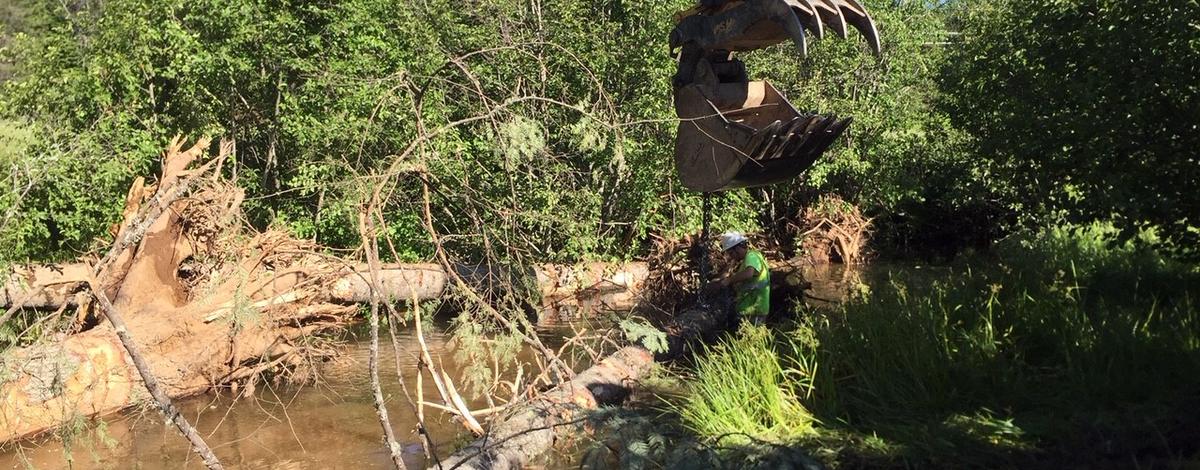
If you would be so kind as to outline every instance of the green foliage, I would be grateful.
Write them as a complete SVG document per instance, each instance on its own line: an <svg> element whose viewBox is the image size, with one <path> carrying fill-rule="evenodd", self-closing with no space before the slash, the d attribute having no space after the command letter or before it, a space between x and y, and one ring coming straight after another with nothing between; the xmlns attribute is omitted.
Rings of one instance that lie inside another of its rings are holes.
<svg viewBox="0 0 1200 470"><path fill-rule="evenodd" d="M1200 270L1162 256L1156 232L1148 229L1127 240L1112 223L1047 228L1006 239L991 257L966 260L932 272L899 271L832 311L811 310L786 334L749 327L699 357L687 394L672 408L703 443L745 432L737 445L710 450L655 454L660 462L686 462L699 457L776 458L790 448L820 448L825 457L853 467L1000 467L1123 462L1136 455L1174 455L1191 444L1188 432L1200 419L1194 400L1200 390L1200 321L1196 301L1200 294ZM1111 438L1101 445L1086 437L1094 432ZM687 438L675 436L681 449L693 445ZM774 444L755 448L757 440Z"/></svg>
<svg viewBox="0 0 1200 470"><path fill-rule="evenodd" d="M549 261L608 254L628 256L628 242L651 231L691 229L696 223L663 216L683 209L696 213L700 198L663 198L673 174L660 158L671 149L671 108L664 94L674 63L650 45L667 35L670 13L686 2L626 5L560 1L534 5L492 0L465 9L455 2L433 1L397 11L389 1L357 0L338 4L116 0L91 9L41 4L34 13L42 27L15 38L3 55L14 64L12 79L1 85L0 115L31 120L56 132L41 132L43 145L24 153L31 159L44 154L64 160L63 168L38 182L24 207L37 207L21 228L15 257L60 258L88 249L118 214L122 193L133 176L153 169L159 149L172 134L221 134L237 140L237 153L225 170L248 190L247 213L259 227L274 224L335 248L357 244L354 216L363 200L364 175L392 168L402 156L431 173L436 230L459 235L450 248L459 256L480 259L492 239L511 239L514 228L526 232L526 249ZM409 179L388 195L388 232L401 259L427 258L431 251L420 220L419 187ZM406 152L419 133L489 111L493 117L439 133L414 153ZM732 211L726 219L743 224L754 211Z"/></svg>
<svg viewBox="0 0 1200 470"><path fill-rule="evenodd" d="M4 246L18 246L18 221L22 203L36 180L35 174L41 170L36 162L26 158L26 153L36 142L36 136L28 127L14 121L0 120L0 168L7 170L7 177L0 189L0 225L0 243ZM4 255L0 255L0 265L12 260Z"/></svg>
<svg viewBox="0 0 1200 470"><path fill-rule="evenodd" d="M629 341L640 344L649 351L656 354L668 352L669 347L666 333L643 319L644 318L624 318L617 324L622 330Z"/></svg>
<svg viewBox="0 0 1200 470"><path fill-rule="evenodd" d="M520 334L512 331L489 335L481 323L469 321L470 315L463 315L459 319L455 328L454 349L455 363L460 364L464 391L474 397L489 396L497 391L492 388L497 386L496 378L524 365L515 360L525 344Z"/></svg>
<svg viewBox="0 0 1200 470"><path fill-rule="evenodd" d="M853 117L849 130L802 179L766 189L775 214L794 217L806 206L815 203L821 194L836 193L843 200L863 207L865 215L875 218L876 242L891 252L946 247L953 249L980 240L991 240L1000 215L992 200L987 175L979 171L966 145L970 137L959 128L953 115L938 107L944 93L937 80L949 54L943 46L952 34L946 23L946 7L912 2L866 2L880 30L883 51L880 57L873 56L854 32L846 41L832 37L810 43L810 57L798 61L791 45L782 45L768 51L747 55L747 69L777 85L797 108Z"/></svg>
<svg viewBox="0 0 1200 470"><path fill-rule="evenodd" d="M677 236L698 230L700 197L681 191L664 156L672 153L674 123L667 88L675 64L656 47L671 26L670 15L688 2L594 4L561 0L535 6L494 0L466 10L445 2L425 2L411 10L397 11L384 1L358 0L336 5L114 1L100 9L67 12L51 5L37 10L46 27L17 39L9 53L17 68L0 95L4 114L32 119L69 131L44 137L48 154L73 146L73 162L106 168L87 201L70 191L80 183L64 173L38 184L45 212L30 217L20 256L57 257L88 248L116 216L124 183L153 167L158 149L173 133L222 133L238 140L237 157L225 168L249 191L248 214L260 227L272 223L334 247L355 245L354 216L361 197L362 176L392 165L420 131L477 114L519 96L536 95L556 101L530 101L508 106L493 121L479 122L438 135L417 156L439 183L432 202L439 232L471 235L451 246L463 257L479 257L489 238L488 227L516 226L528 234L529 250L544 260L569 260L599 255L629 256L629 240L642 240L651 232ZM897 71L927 70L931 67L884 67L865 55L858 42L829 40L817 49L829 51L803 63L804 76L777 69L764 53L762 73L775 76L800 105L857 115L869 147L852 147L813 177L825 187L876 187L860 180L877 171L852 160L878 153L875 147L915 132L874 132L887 103L923 103L880 95L929 78L921 74L893 78ZM389 224L400 258L416 259L429 256L416 204L418 186L405 183L390 197ZM753 191L734 191L717 197L716 226L754 231L767 204ZM891 61L914 60L922 33L885 32ZM880 6L887 18L913 15L917 10ZM879 157L891 166L916 154ZM500 47L459 60L454 58L492 45ZM912 29L937 27L931 19ZM870 73L850 73L864 65Z"/></svg>
<svg viewBox="0 0 1200 470"><path fill-rule="evenodd" d="M1137 2L1106 0L992 0L980 2L960 2L954 10L953 23L960 32L949 51L943 75L945 108L972 137L972 151L1004 204L1031 226L1051 225L1061 216L1070 221L1113 220L1128 239L1145 223L1161 227L1160 235L1181 250L1196 246L1200 239L1190 228L1198 225L1200 168L1195 149L1200 148L1200 90L1195 79L1200 73L1200 33L1195 24L1196 2L1189 0L1156 0Z"/></svg>
<svg viewBox="0 0 1200 470"><path fill-rule="evenodd" d="M1142 242L1119 242L1118 230L1106 223L1086 226L1057 228L1007 240L998 251L1000 266L980 268L966 263L923 282L894 282L875 288L869 296L850 302L832 316L814 318L793 334L783 367L821 367L803 401L824 423L846 423L834 428L873 434L903 446L904 457L919 462L953 455L964 464L992 466L1007 462L1031 448L1055 448L1070 455L1088 454L1090 444L1076 440L1080 420L1125 440L1120 452L1139 452L1165 443L1143 439L1144 432L1200 419L1195 413L1179 415L1200 387L1200 316L1197 312L1200 278L1194 267L1169 261L1147 245L1153 234L1142 234Z"/></svg>
<svg viewBox="0 0 1200 470"><path fill-rule="evenodd" d="M496 244L547 262L637 255L631 247L655 234L675 237L699 230L700 196L679 189L670 161L675 123L668 96L674 62L661 49L674 12L690 2L484 1L466 7L447 0L425 1L403 10L381 0L356 0L334 3L111 0L101 6L20 2L0 13L14 19L1 47L0 117L21 141L6 151L37 174L13 173L31 184L18 205L7 191L0 208L23 216L0 227L10 259L59 259L90 249L117 217L125 188L134 176L154 172L161 147L176 133L224 135L237 141L237 153L223 168L247 190L247 214L258 227L274 225L335 248L357 245L356 215L376 172L420 167L433 187L434 225L455 257L479 260L497 255ZM790 45L744 55L753 76L773 81L800 108L855 117L849 132L802 180L765 189L731 191L716 196L714 225L723 229L780 229L822 193L836 193L873 217L877 243L885 250L955 250L996 240L1016 225L1049 226L1061 220L1113 219L1128 239L1145 223L1161 227L1160 236L1181 251L1197 242L1196 112L1197 32L1187 21L1187 0L1133 3L1104 0L1042 1L1033 6L1009 0L932 4L868 1L883 38L883 56L871 56L859 38L813 40L810 57L799 61ZM427 259L433 251L422 223L421 186L410 173L392 172L385 208L390 259Z"/></svg>

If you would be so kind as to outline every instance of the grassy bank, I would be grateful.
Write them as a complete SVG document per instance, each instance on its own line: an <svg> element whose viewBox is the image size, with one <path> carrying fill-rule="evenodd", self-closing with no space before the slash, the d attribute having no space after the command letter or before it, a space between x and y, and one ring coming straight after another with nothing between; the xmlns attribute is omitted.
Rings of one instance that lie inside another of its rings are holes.
<svg viewBox="0 0 1200 470"><path fill-rule="evenodd" d="M802 312L793 327L774 331L746 327L700 360L685 396L674 405L690 431L730 452L772 454L782 446L808 449L820 459L843 467L1091 467L1099 465L1126 468L1172 465L1195 457L1200 435L1200 278L1196 266L1172 262L1156 254L1152 232L1130 242L1117 242L1114 230L1102 225L1048 231L1004 242L985 259L973 259L917 282L897 276L854 297L834 311Z"/></svg>

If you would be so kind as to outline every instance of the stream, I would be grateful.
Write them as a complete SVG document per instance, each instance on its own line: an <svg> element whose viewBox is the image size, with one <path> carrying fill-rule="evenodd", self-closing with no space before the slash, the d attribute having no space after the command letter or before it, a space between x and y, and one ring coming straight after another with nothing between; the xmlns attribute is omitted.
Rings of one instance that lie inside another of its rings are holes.
<svg viewBox="0 0 1200 470"><path fill-rule="evenodd" d="M321 368L319 383L301 386L260 384L251 397L236 398L228 391L174 401L205 438L227 468L258 469L389 468L391 460L381 440L381 429L374 409L368 373L369 335L361 325L347 339L345 354ZM104 418L101 425L80 422L77 431L25 441L0 453L0 469L126 469L160 469L203 468L201 460L189 450L186 442L153 406L148 405ZM426 462L414 415L397 378L397 369L386 327L381 327L379 370L393 429L403 448L408 468L423 468ZM813 284L812 295L824 299L841 299L848 286L861 281L862 273L836 265L813 267L804 274ZM445 457L472 436L446 413L426 408L426 420L439 457ZM558 349L576 330L611 327L611 319L546 322L538 327L540 337L551 349ZM424 336L433 356L457 382L464 371L448 347L447 322L434 324ZM404 384L415 387L419 346L412 328L401 328L397 333ZM423 389L427 401L438 401L436 387L426 378ZM489 408L483 400L469 402L472 410ZM572 365L578 371L588 365L585 357ZM458 382L458 390L468 397L465 385ZM562 468L575 468L570 462L563 462ZM810 303L821 305L826 302L810 299Z"/></svg>

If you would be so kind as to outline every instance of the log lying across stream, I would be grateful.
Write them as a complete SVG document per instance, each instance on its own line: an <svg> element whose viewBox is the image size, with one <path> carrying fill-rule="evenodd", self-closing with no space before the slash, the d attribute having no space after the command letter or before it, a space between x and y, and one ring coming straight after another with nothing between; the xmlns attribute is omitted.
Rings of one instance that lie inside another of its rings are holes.
<svg viewBox="0 0 1200 470"><path fill-rule="evenodd" d="M486 435L459 449L448 458L431 466L430 469L507 470L523 468L554 446L558 437L576 434L584 430L587 416L600 405L615 405L624 400L651 369L656 356L640 346L627 346L580 373L571 381L561 384L502 417L491 425ZM687 342L705 334L723 330L728 319L724 309L716 307L690 309L683 312L668 326L670 351L659 355L659 360L678 357Z"/></svg>
<svg viewBox="0 0 1200 470"><path fill-rule="evenodd" d="M95 300L125 320L123 327L164 396L183 397L252 378L262 373L302 370L331 349L323 335L352 323L358 303L371 299L367 269L321 253L320 247L278 231L258 232L243 224L240 212L244 192L213 169L228 154L225 144L217 157L193 166L208 152L210 140L202 139L186 150L181 139L175 139L164 153L160 176L152 184L138 177L129 188L121 221L112 227L113 244L99 260L86 257L73 264L14 268L0 279L0 304L6 308L0 323L9 321L19 309L33 309L40 318L64 314L71 306L78 334L44 339L28 347L5 351L0 363L0 443L48 431L72 419L117 412L147 398L146 387L113 326L99 315ZM601 264L532 267L525 275L549 303L585 305L612 301L617 309L634 300L648 272L644 264L611 265ZM398 300L439 298L446 289L448 273L437 264L383 265L381 289L385 297ZM459 279L487 283L496 269L464 265L453 267Z"/></svg>
<svg viewBox="0 0 1200 470"><path fill-rule="evenodd" d="M370 292L364 267L346 267L322 289L305 289L303 281L282 276L240 296L219 292L211 293L212 301L201 297L183 299L179 308L149 311L126 302L128 327L169 395L175 397L194 395L278 366L296 365L305 359L302 349L308 346L305 337L350 323L355 303L369 301ZM144 390L114 331L105 324L66 338L8 353L3 359L5 377L0 388L0 443L44 432L80 414L87 416L108 414L129 407L144 397ZM546 303L557 305L602 305L613 308L630 308L648 271L644 263L614 264L590 263L577 266L540 266L531 272ZM6 290L7 299L27 299L23 307L53 309L78 303L75 293L86 291L87 265L71 265L55 268L40 267L17 270ZM438 264L391 264L381 271L381 289L388 298L426 300L440 298L447 285L447 273ZM28 288L40 284L53 287L32 293ZM460 273L479 273L478 267L462 267Z"/></svg>
<svg viewBox="0 0 1200 470"><path fill-rule="evenodd" d="M545 308L618 311L632 308L640 301L642 285L650 275L645 262L614 263L592 262L575 265L544 264L530 269L525 275L535 281ZM56 265L16 266L0 277L6 280L0 287L0 309L14 308L53 310L63 307L78 307L80 293L86 290L91 266L83 263ZM448 283L446 272L440 265L432 263L384 264L380 273L381 289L385 297L408 301L415 295L420 301L439 298ZM341 303L366 303L370 301L368 266L358 265L347 269L331 287L331 297ZM489 271L484 267L462 264L455 269L462 278L484 284Z"/></svg>

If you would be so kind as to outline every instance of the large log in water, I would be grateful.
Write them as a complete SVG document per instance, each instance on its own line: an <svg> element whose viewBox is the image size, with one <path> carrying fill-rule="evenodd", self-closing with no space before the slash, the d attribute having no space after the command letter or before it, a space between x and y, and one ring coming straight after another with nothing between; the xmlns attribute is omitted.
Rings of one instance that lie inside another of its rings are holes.
<svg viewBox="0 0 1200 470"><path fill-rule="evenodd" d="M491 427L486 435L454 453L451 457L440 463L441 469L455 468L467 470L486 469L506 470L523 468L528 462L553 446L558 436L578 432L583 428L587 413L601 404L612 404L618 402L628 394L628 388L648 372L653 362L652 353L640 347L630 346L622 349L552 390L540 395Z"/></svg>
<svg viewBox="0 0 1200 470"><path fill-rule="evenodd" d="M370 300L370 290L365 266L342 268L310 266L311 271L326 273L325 289L304 288L310 276L294 274L263 281L254 294L223 293L174 308L149 310L133 305L140 297L130 298L117 307L129 310L128 326L170 397L180 397L200 393L277 366L295 365L305 359L299 344L308 335L345 324L354 309L353 304ZM44 432L78 415L90 416L116 412L146 398L140 379L111 327L100 326L57 342L41 344L11 353L2 358L6 378L0 388L0 443ZM540 266L535 273L539 288L549 303L587 304L599 302L627 308L634 300L647 271L643 263L616 265L594 263L577 266ZM440 297L448 281L444 270L437 264L386 264L380 272L381 289L387 298L428 300ZM87 266L71 265L56 269L40 268L22 270L27 273L51 274L54 288L44 292L15 291L18 298L35 298L31 306L54 308L76 301L73 292L82 291L87 281L65 277L73 273L87 273Z"/></svg>
<svg viewBox="0 0 1200 470"><path fill-rule="evenodd" d="M613 263L592 262L575 265L543 265L532 268L528 274L536 283L545 308L627 310L633 308L640 300L642 286L649 276L649 270L645 262ZM12 268L6 277L8 281L0 287L0 308L52 309L77 306L79 293L85 291L91 266L80 263L63 265L21 266ZM447 283L447 276L441 265L430 263L383 264L380 274L381 291L386 298L409 301L415 295L420 300L439 298ZM331 299L345 303L365 303L370 301L369 268L361 264L345 270L331 287ZM477 279L481 270L478 266L459 265L455 269L467 280Z"/></svg>
<svg viewBox="0 0 1200 470"><path fill-rule="evenodd" d="M640 346L627 346L577 375L573 380L562 384L503 417L489 428L487 435L458 450L448 458L429 468L433 469L506 470L522 468L553 447L558 437L582 432L588 414L600 405L616 404L623 400L651 368L656 356ZM683 311L667 328L671 350L658 356L660 360L675 358L681 354L686 343L707 334L724 330L729 316L723 306L710 305Z"/></svg>
<svg viewBox="0 0 1200 470"><path fill-rule="evenodd" d="M238 213L243 194L236 186L207 174L208 163L194 170L188 167L208 149L207 139L185 151L178 140L166 151L159 180L151 185L138 178L130 188L122 221L113 227L114 244L102 261L14 269L0 287L0 301L6 308L3 322L18 308L51 309L77 305L83 332L6 352L0 360L0 443L43 432L79 416L91 416L116 412L148 398L142 380L115 331L106 321L96 321L91 290L102 293L125 321L125 329L164 392L172 398L194 394L271 371L297 370L324 351L313 335L342 327L352 320L355 303L371 299L365 268L320 255L319 248L279 232L248 233ZM643 266L584 265L534 269L540 292L553 302L581 302L593 296L638 289L647 269ZM446 273L438 264L385 265L381 274L383 295L393 299L428 299L440 296L446 285Z"/></svg>

